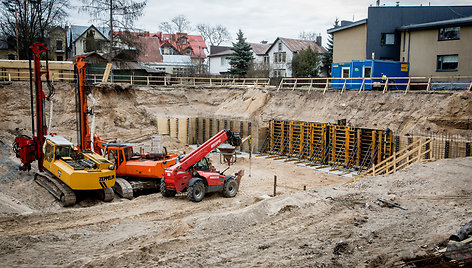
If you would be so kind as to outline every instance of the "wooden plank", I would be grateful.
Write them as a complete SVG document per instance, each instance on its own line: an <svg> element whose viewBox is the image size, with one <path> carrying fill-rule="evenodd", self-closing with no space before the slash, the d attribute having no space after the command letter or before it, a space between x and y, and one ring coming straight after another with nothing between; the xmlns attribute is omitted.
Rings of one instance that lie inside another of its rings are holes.
<svg viewBox="0 0 472 268"><path fill-rule="evenodd" d="M112 66L112 63L107 63L105 70L103 75L102 82L103 83L107 82L109 77Z"/></svg>

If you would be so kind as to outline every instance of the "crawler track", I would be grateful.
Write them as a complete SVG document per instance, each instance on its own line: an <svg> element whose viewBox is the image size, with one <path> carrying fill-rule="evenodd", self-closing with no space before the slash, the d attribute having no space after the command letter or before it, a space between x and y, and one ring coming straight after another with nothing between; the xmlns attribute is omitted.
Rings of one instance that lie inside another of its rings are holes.
<svg viewBox="0 0 472 268"><path fill-rule="evenodd" d="M126 180L122 178L116 178L115 184L113 187L113 189L119 196L124 198L131 199L133 198L133 188L131 184Z"/></svg>
<svg viewBox="0 0 472 268"><path fill-rule="evenodd" d="M54 175L47 171L42 171L44 172L39 172L35 174L35 182L39 184L39 185L47 190L57 199L61 202L63 206L73 206L76 202L76 196L72 189L65 184L54 176Z"/></svg>

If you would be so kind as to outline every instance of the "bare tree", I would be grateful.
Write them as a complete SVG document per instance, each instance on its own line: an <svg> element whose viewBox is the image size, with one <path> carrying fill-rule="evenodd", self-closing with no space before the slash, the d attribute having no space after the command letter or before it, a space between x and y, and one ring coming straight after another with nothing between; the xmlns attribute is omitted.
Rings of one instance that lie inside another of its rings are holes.
<svg viewBox="0 0 472 268"><path fill-rule="evenodd" d="M0 5L0 34L2 35L3 41L8 43L10 47L17 47L17 58L22 59L28 58L28 48L36 41L46 42L47 32L51 27L59 25L68 14L69 0L1 0Z"/></svg>
<svg viewBox="0 0 472 268"><path fill-rule="evenodd" d="M160 25L161 32L162 31L169 34L184 33L185 33L192 30L191 24L189 20L183 15L179 15L175 17L169 22L162 22Z"/></svg>
<svg viewBox="0 0 472 268"><path fill-rule="evenodd" d="M319 34L312 32L308 32L302 31L304 32L300 32L298 38L299 36L299 39L311 41L316 41L317 36L319 36Z"/></svg>
<svg viewBox="0 0 472 268"><path fill-rule="evenodd" d="M218 46L224 42L229 41L231 37L228 31L225 26L219 25L213 26L205 24L197 24L197 29L200 33L204 39L206 43L212 46Z"/></svg>
<svg viewBox="0 0 472 268"><path fill-rule="evenodd" d="M113 51L114 40L116 35L115 32L121 32L119 38L124 39L122 32L128 32L134 29L134 22L143 15L143 9L147 4L147 0L138 1L134 0L80 0L84 4L79 10L86 12L92 16L93 20L97 21L109 26L110 30L109 36L110 40L110 52Z"/></svg>

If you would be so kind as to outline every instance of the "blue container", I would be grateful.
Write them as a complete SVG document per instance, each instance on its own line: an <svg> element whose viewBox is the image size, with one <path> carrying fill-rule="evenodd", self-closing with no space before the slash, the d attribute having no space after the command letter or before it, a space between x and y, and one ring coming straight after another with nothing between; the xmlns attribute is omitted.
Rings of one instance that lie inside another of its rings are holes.
<svg viewBox="0 0 472 268"><path fill-rule="evenodd" d="M345 81L345 79L343 79L343 69L345 73L347 69L348 70L350 74L351 63L334 63L336 64L332 64L332 68L331 75L332 73L332 78L341 78L339 79L332 79L331 82L331 87L334 88L342 89ZM350 79L347 79L346 83L350 83L349 82Z"/></svg>
<svg viewBox="0 0 472 268"><path fill-rule="evenodd" d="M384 74L389 80L389 89L394 89L405 90L407 86L409 71L409 64L406 62L400 62L380 60L355 60L349 63L334 63L332 66L332 88L342 89L345 81L346 81L346 89L361 89L363 79L365 78L364 85L364 89L371 89L379 85L382 90L383 88L382 84L383 82L382 78ZM406 79L398 78L400 77L406 77ZM398 85L398 83L405 84L403 85Z"/></svg>

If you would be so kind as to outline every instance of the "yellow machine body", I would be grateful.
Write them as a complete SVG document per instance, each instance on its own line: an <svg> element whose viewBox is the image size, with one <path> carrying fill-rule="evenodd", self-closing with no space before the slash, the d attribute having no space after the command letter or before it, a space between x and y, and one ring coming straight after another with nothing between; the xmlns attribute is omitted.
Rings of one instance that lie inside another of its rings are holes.
<svg viewBox="0 0 472 268"><path fill-rule="evenodd" d="M112 163L98 154L93 152L78 152L71 142L60 136L46 136L45 153L43 164L46 169L67 185L73 190L98 190L114 186L116 177L116 174L113 163Z"/></svg>

